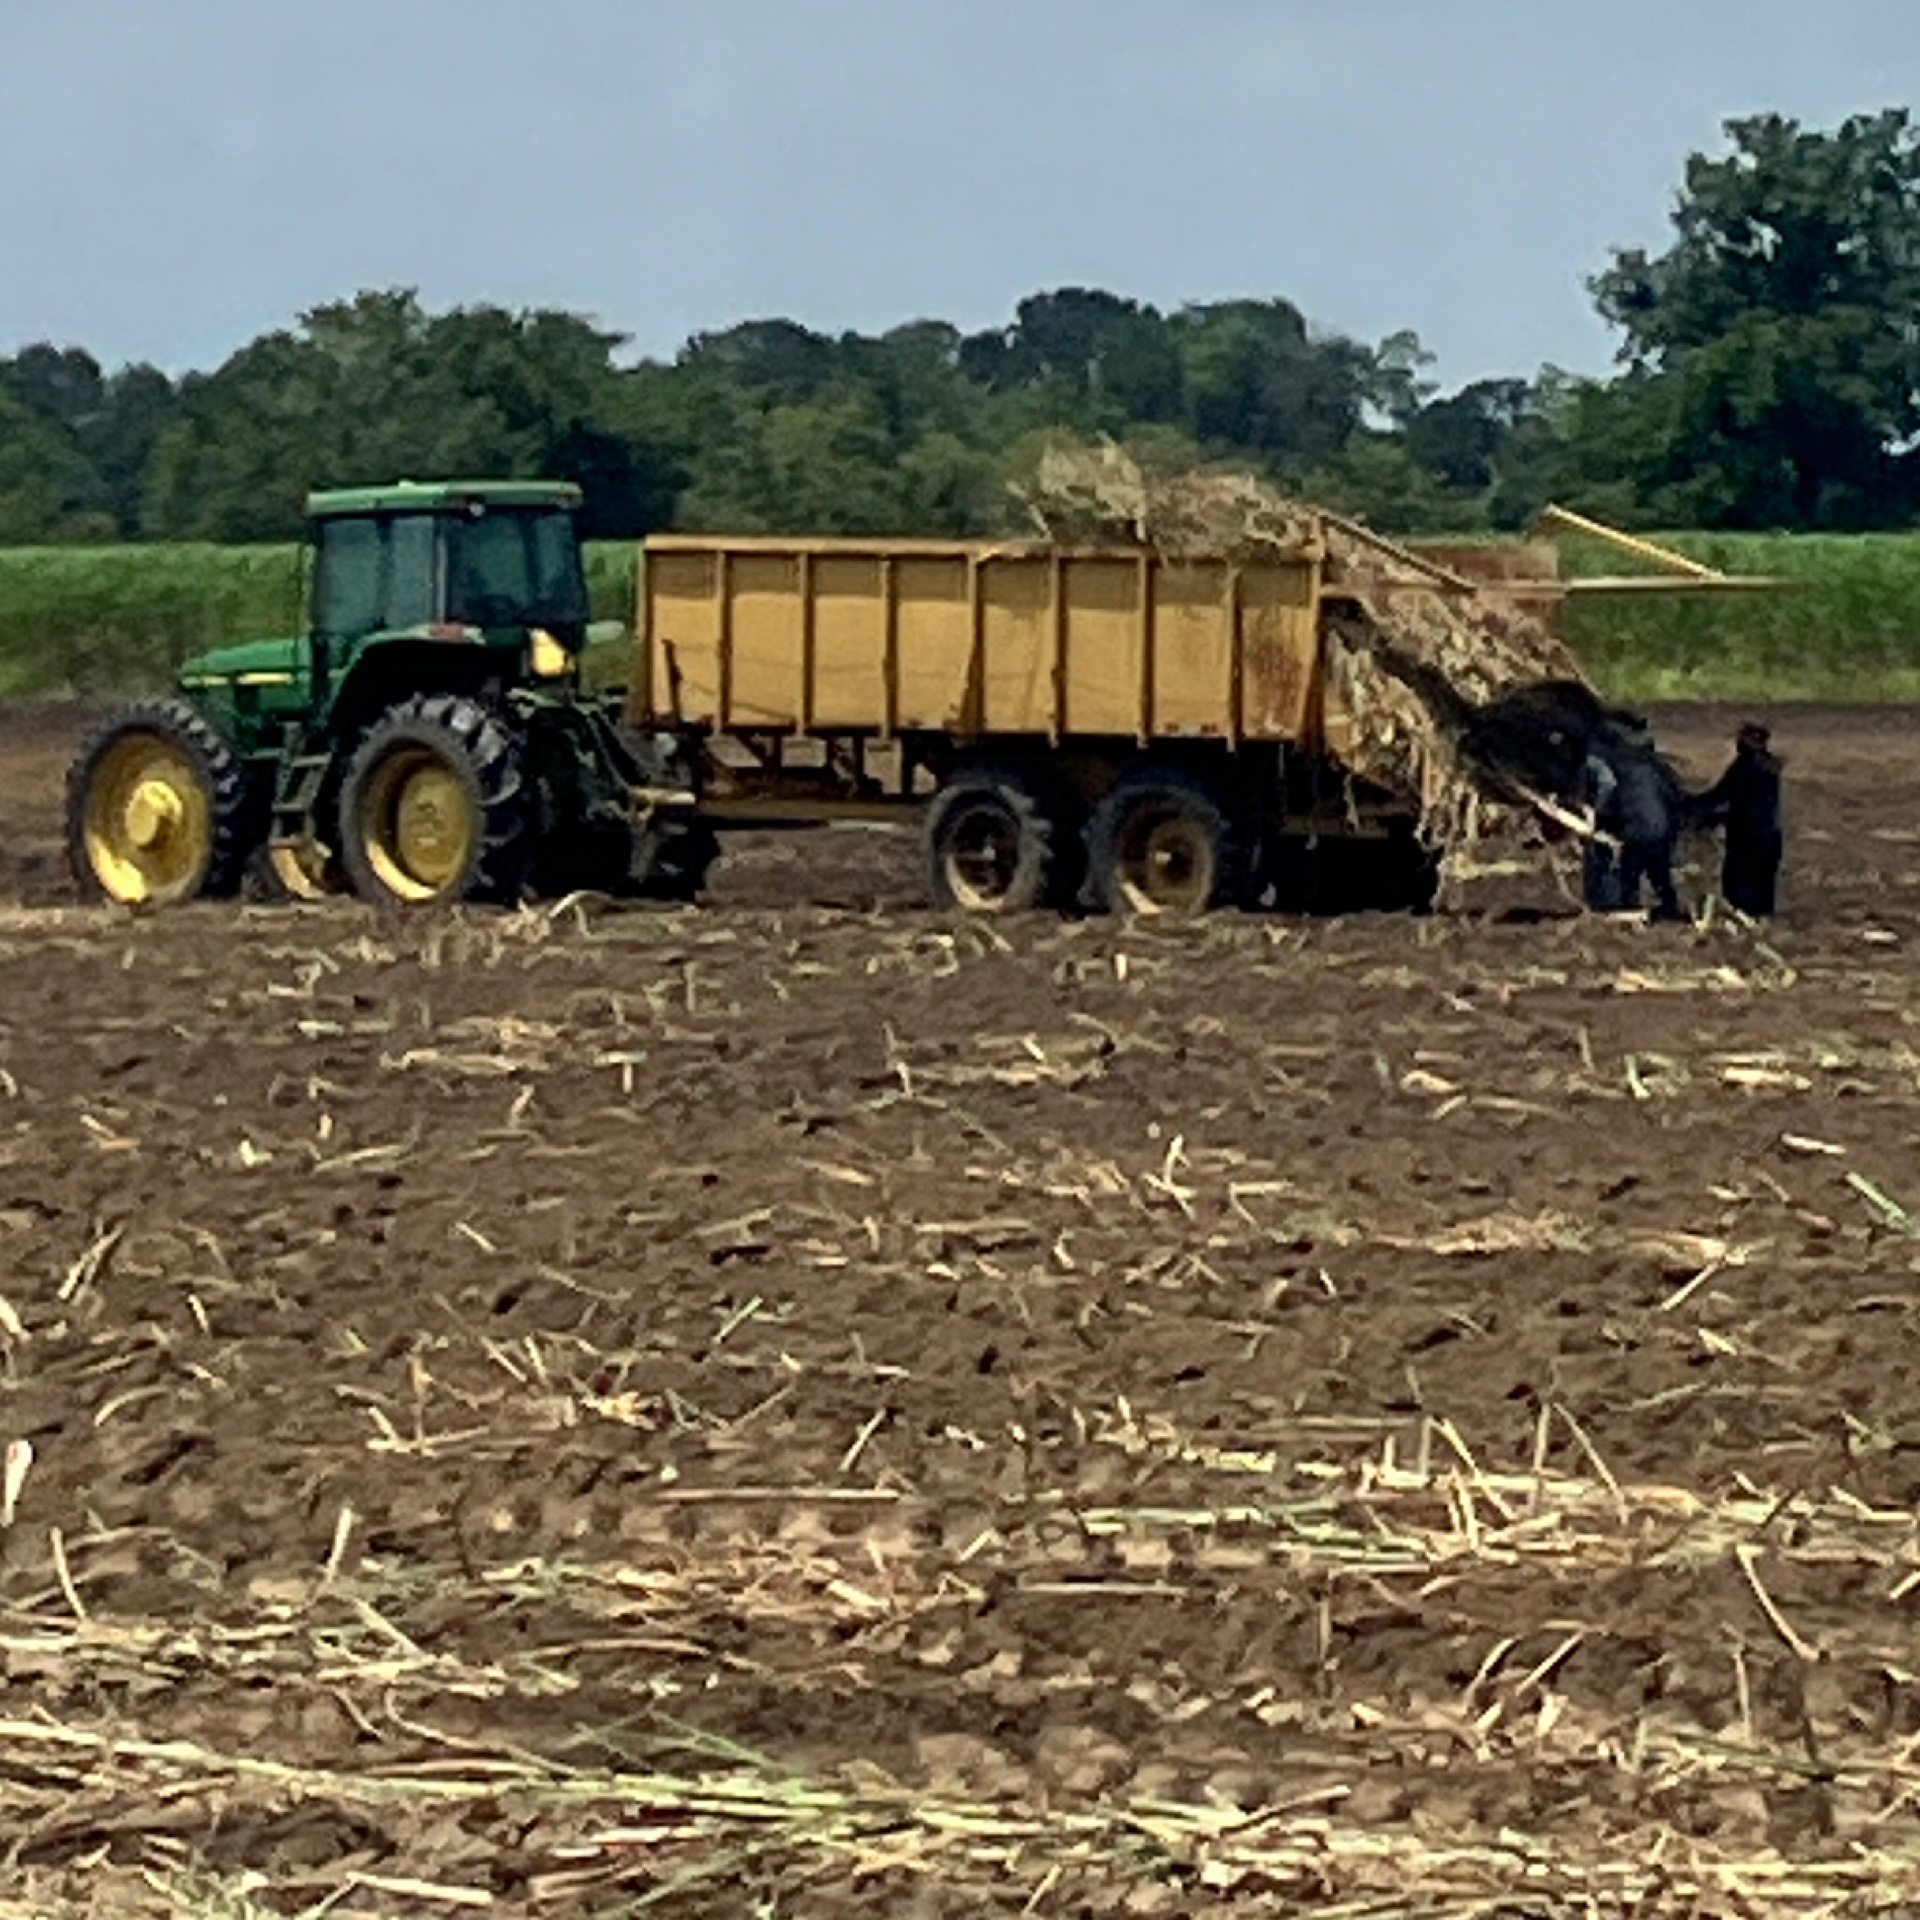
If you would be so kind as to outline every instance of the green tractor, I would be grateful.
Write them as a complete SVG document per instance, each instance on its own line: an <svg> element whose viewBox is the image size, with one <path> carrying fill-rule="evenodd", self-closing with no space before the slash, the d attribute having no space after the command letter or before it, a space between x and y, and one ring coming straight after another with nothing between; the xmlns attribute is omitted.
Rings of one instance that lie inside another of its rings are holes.
<svg viewBox="0 0 1920 1920"><path fill-rule="evenodd" d="M90 897L158 906L256 885L305 897L344 890L385 903L495 902L578 889L689 899L702 883L716 843L695 812L691 775L670 736L636 737L620 727L618 698L584 692L578 671L590 616L576 527L577 488L548 482L410 483L311 496L311 610L306 634L224 647L185 662L175 698L131 705L92 738L69 776L68 833L71 866Z"/></svg>

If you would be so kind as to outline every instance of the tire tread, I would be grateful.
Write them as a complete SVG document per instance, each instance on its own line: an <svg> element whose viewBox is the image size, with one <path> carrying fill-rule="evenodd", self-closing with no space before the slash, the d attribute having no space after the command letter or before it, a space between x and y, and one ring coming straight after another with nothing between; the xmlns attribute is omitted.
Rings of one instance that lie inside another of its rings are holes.
<svg viewBox="0 0 1920 1920"><path fill-rule="evenodd" d="M207 871L197 892L201 897L226 898L238 892L256 845L264 838L265 821L245 762L198 708L178 697L143 699L123 705L97 727L68 771L66 794L66 839L69 870L83 896L95 900L107 897L85 851L85 809L92 778L105 751L125 734L144 731L172 741L195 763L207 787L212 845Z"/></svg>
<svg viewBox="0 0 1920 1920"><path fill-rule="evenodd" d="M355 749L340 787L338 835L342 861L357 893L368 899L391 898L365 858L354 823L363 786L381 759L398 745L427 746L464 773L473 788L481 823L480 838L463 882L447 896L480 904L507 905L517 903L523 888L528 850L526 796L518 744L510 729L482 703L465 695L423 694L402 699L374 720Z"/></svg>

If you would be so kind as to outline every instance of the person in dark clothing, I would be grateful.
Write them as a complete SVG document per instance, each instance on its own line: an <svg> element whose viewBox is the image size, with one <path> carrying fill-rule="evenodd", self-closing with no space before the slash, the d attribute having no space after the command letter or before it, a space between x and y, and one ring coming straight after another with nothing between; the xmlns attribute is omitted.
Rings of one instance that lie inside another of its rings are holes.
<svg viewBox="0 0 1920 1920"><path fill-rule="evenodd" d="M1619 828L1618 781L1606 757L1595 747L1588 750L1576 787L1576 798L1598 831L1584 843L1582 866L1582 893L1585 906L1592 912L1615 912L1620 905L1617 851Z"/></svg>
<svg viewBox="0 0 1920 1920"><path fill-rule="evenodd" d="M1618 906L1629 911L1639 908L1643 885L1652 887L1656 920L1684 919L1673 879L1674 854L1680 826L1680 793L1674 776L1655 750L1644 723L1635 715L1621 714L1604 729L1598 746L1618 785L1612 800L1621 848L1618 872Z"/></svg>
<svg viewBox="0 0 1920 1920"><path fill-rule="evenodd" d="M1704 824L1722 824L1725 832L1721 891L1729 905L1752 918L1767 918L1775 912L1778 874L1783 854L1783 834L1781 762L1770 751L1770 734L1765 727L1749 722L1737 732L1735 757L1715 784L1694 803L1694 816Z"/></svg>

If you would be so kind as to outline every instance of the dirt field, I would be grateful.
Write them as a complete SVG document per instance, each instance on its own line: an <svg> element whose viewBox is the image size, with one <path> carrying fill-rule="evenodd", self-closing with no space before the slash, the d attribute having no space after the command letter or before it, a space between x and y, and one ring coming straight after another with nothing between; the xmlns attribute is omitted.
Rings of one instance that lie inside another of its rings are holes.
<svg viewBox="0 0 1920 1920"><path fill-rule="evenodd" d="M0 1439L32 1451L0 1548L0 1914L454 1913L1611 1915L1914 1912L1920 1889L1920 761L1909 715L1777 714L1794 803L1786 914L1767 932L1591 923L1542 874L1492 876L1434 919L964 925L922 911L904 844L869 833L745 844L700 911L379 919L351 905L121 917L62 905L56 801L70 724L14 715L0 749ZM1715 770L1728 715L1661 723L1696 773Z"/></svg>

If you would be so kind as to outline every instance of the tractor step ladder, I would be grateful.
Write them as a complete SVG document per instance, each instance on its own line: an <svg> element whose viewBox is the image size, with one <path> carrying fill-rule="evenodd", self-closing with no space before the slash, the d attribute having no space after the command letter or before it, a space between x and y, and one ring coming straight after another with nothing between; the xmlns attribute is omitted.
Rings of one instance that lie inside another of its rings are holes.
<svg viewBox="0 0 1920 1920"><path fill-rule="evenodd" d="M336 757L330 752L308 752L305 731L295 724L286 727L276 773L267 850L268 865L282 887L296 899L317 900L337 889L328 851L317 835L314 811Z"/></svg>
<svg viewBox="0 0 1920 1920"><path fill-rule="evenodd" d="M312 814L336 757L330 752L303 751L307 745L302 728L288 727L277 769L272 807L272 838L303 838L311 834L314 824Z"/></svg>

